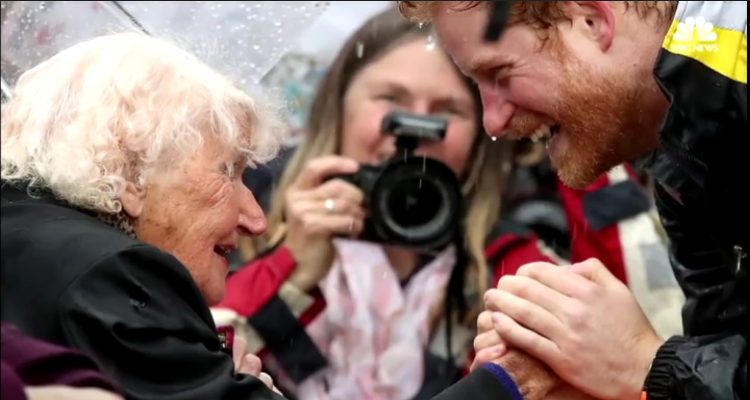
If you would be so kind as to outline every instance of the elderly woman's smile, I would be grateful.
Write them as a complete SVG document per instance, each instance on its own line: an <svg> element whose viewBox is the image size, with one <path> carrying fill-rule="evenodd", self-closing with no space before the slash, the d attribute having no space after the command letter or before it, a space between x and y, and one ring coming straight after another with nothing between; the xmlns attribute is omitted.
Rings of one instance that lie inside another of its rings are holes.
<svg viewBox="0 0 750 400"><path fill-rule="evenodd" d="M243 183L242 174L245 163L236 153L219 144L215 138L205 140L202 147L173 170L151 176L144 188L140 189L130 183L121 200L124 211L133 221L136 237L174 255L188 268L209 304L216 304L223 298L225 281L228 270L227 255L235 249L240 235L256 236L264 233L266 226L265 215L251 193Z"/></svg>

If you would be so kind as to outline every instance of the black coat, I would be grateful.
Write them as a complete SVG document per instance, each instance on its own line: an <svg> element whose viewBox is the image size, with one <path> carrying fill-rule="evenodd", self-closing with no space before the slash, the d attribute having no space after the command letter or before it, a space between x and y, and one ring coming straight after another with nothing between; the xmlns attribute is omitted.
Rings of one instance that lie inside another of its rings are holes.
<svg viewBox="0 0 750 400"><path fill-rule="evenodd" d="M654 178L656 202L663 224L671 242L670 257L676 277L686 295L683 317L686 337L672 337L658 353L646 384L650 399L718 400L747 399L747 253L750 249L749 213L750 207L750 178L747 152L750 147L747 119L747 2L680 2L676 17L680 21L702 18L725 31L714 52L707 53L692 45L693 52L685 52L685 45L669 36L655 66L655 78L670 102L670 108L661 130L659 148L639 161L639 165Z"/></svg>
<svg viewBox="0 0 750 400"><path fill-rule="evenodd" d="M85 213L63 206L50 197L31 198L24 192L3 185L2 192L1 258L0 278L2 306L1 319L14 324L26 334L53 343L82 350L95 358L128 399L147 400L271 400L280 398L254 377L234 374L233 358L223 351L208 307L186 268L172 256L137 240ZM503 387L491 373L480 368L435 400L510 400Z"/></svg>
<svg viewBox="0 0 750 400"><path fill-rule="evenodd" d="M1 279L2 320L15 324L25 333L46 341L82 350L95 358L127 398L142 400L203 400L236 399L271 400L280 398L254 377L235 374L232 357L223 351L208 307L187 269L171 255L138 241L82 212L62 206L49 197L32 199L24 192L5 185L2 189Z"/></svg>

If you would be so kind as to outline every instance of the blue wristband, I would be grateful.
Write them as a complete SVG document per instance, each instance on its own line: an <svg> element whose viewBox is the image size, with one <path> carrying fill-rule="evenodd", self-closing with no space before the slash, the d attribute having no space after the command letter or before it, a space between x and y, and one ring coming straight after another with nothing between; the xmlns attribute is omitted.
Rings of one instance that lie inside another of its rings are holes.
<svg viewBox="0 0 750 400"><path fill-rule="evenodd" d="M518 387L514 381L506 371L500 366L496 364L492 363L483 364L483 368L489 371L493 376L497 378L506 389L511 397L515 400L523 400L523 397Z"/></svg>

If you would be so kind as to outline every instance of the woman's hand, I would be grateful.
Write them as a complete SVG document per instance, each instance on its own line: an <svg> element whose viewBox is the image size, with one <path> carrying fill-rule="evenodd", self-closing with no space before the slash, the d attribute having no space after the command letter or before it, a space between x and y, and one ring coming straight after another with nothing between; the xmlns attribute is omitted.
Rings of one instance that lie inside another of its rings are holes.
<svg viewBox="0 0 750 400"><path fill-rule="evenodd" d="M358 236L363 229L365 214L363 207L363 194L360 189L342 180L336 179L325 181L331 176L354 173L360 167L355 161L337 156L327 156L310 161L295 182L289 186L285 195L285 215L288 225L287 235L283 245L293 254L297 264L297 268L290 278L290 282L300 289L307 291L316 286L320 280L326 276L332 264L333 258L331 238L339 235Z"/></svg>
<svg viewBox="0 0 750 400"><path fill-rule="evenodd" d="M25 389L26 395L29 400L123 400L122 397L100 389L92 388L78 388L59 386L46 386L44 387L30 387Z"/></svg>
<svg viewBox="0 0 750 400"><path fill-rule="evenodd" d="M266 373L262 372L262 360L257 356L247 352L247 341L243 338L239 337L235 337L234 342L232 347L234 364L236 373L254 376L261 380L268 388L281 395L282 394L275 386L272 377Z"/></svg>

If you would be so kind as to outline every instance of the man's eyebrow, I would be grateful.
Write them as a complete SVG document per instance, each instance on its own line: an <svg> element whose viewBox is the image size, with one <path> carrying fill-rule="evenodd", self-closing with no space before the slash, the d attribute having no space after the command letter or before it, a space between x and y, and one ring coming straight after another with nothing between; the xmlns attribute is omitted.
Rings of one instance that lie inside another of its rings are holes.
<svg viewBox="0 0 750 400"><path fill-rule="evenodd" d="M477 54L472 57L467 64L467 71L471 76L484 72L492 67L499 66L503 66L509 64L509 59L505 58L500 58L496 56L490 56L482 54Z"/></svg>
<svg viewBox="0 0 750 400"><path fill-rule="evenodd" d="M480 72L485 70L489 67L493 60L485 55L481 54L476 54L470 58L468 63L466 64L467 72L473 75Z"/></svg>

